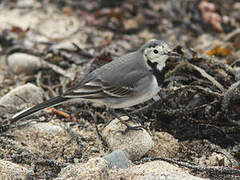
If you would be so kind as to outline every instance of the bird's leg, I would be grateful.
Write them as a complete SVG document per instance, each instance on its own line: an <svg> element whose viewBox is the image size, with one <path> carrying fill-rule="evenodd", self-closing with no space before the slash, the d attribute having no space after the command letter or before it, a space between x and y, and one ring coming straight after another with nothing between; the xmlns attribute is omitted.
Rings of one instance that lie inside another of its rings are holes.
<svg viewBox="0 0 240 180"><path fill-rule="evenodd" d="M130 118L126 121L131 121L132 120L138 123L138 124L142 124L139 120L132 115L130 115L134 113L130 112L130 114L126 109L122 109L124 113L125 114Z"/></svg>
<svg viewBox="0 0 240 180"><path fill-rule="evenodd" d="M107 114L108 115L110 120L104 124L104 128L105 127L109 124L110 124L113 119L114 119L115 115L113 117L113 113L111 109L106 106L106 110Z"/></svg>
<svg viewBox="0 0 240 180"><path fill-rule="evenodd" d="M107 107L106 108L111 120L107 122L104 126L106 127L114 118L116 118L123 124L127 127L125 131L121 131L122 133L126 133L130 130L141 130L142 128L142 126L133 126L129 125L126 121L122 120L122 118L114 111L116 110ZM129 120L133 119L133 117L125 110L122 111L129 117ZM139 121L134 118L135 121L136 120L140 125L141 123Z"/></svg>
<svg viewBox="0 0 240 180"><path fill-rule="evenodd" d="M133 126L129 125L126 121L122 120L122 118L120 116L116 114L114 110L112 112L115 117L123 124L127 127L126 130L122 131L119 130L119 132L123 132L121 133L126 134L128 131L133 130L142 130L142 126Z"/></svg>
<svg viewBox="0 0 240 180"><path fill-rule="evenodd" d="M98 119L97 114L98 113L94 112L89 111L89 112L93 119L94 119L96 132L99 138L102 142L103 147L106 148L107 147L107 143L106 142L102 136L98 128L97 123L98 125Z"/></svg>
<svg viewBox="0 0 240 180"><path fill-rule="evenodd" d="M129 113L127 110L123 109L123 111L129 118L129 120L133 120L138 123L142 125L143 126L141 122L140 122L138 118L136 118L132 115L137 114L142 118L147 118L142 114L145 112L149 111L149 110L154 108L158 103L159 101L159 97L156 98L153 98L152 102L145 106L138 109L134 110ZM140 127L142 126L137 126Z"/></svg>

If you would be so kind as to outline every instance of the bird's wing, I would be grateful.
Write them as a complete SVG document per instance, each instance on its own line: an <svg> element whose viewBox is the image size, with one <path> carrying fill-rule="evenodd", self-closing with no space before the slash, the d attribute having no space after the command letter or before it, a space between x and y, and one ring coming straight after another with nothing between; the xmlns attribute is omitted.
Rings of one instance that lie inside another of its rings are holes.
<svg viewBox="0 0 240 180"><path fill-rule="evenodd" d="M134 52L121 57L103 66L89 74L82 80L78 86L67 92L62 96L69 98L79 97L82 98L102 98L106 96L106 95L116 97L124 97L132 95L134 93L134 89L138 81L144 77L152 74L145 65L143 60L141 56Z"/></svg>
<svg viewBox="0 0 240 180"><path fill-rule="evenodd" d="M107 96L118 97L122 97L129 96L134 92L133 88L126 86L119 86L111 85L105 82L98 80L92 80L91 82L87 83L83 86L68 92L63 95L63 97L70 98L76 98L95 99L101 99Z"/></svg>

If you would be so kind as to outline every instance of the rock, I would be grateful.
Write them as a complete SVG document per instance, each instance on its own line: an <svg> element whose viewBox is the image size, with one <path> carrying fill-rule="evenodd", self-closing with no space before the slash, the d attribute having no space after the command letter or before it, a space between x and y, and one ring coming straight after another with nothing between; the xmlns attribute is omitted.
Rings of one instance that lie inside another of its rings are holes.
<svg viewBox="0 0 240 180"><path fill-rule="evenodd" d="M146 29L145 29L139 33L139 37L145 40L145 41L155 38L154 32L153 34L150 30Z"/></svg>
<svg viewBox="0 0 240 180"><path fill-rule="evenodd" d="M233 4L233 9L239 11L240 11L240 2L237 2Z"/></svg>
<svg viewBox="0 0 240 180"><path fill-rule="evenodd" d="M236 115L240 113L240 105L239 101L240 95L239 96L240 86L240 81L238 81L230 86L226 92L225 92L223 100L223 107L225 111L225 115L229 121L235 124L240 125L239 117L238 119Z"/></svg>
<svg viewBox="0 0 240 180"><path fill-rule="evenodd" d="M24 53L13 53L7 57L7 63L11 71L16 74L25 73L31 73L41 68L42 64L40 58L36 56L31 55Z"/></svg>
<svg viewBox="0 0 240 180"><path fill-rule="evenodd" d="M154 132L152 136L154 142L154 146L153 147L147 154L151 157L160 157L171 158L176 157L177 153L179 152L179 148L180 146L177 139L176 140L173 136L166 132Z"/></svg>
<svg viewBox="0 0 240 180"><path fill-rule="evenodd" d="M42 89L30 83L27 83L27 84L20 86L12 90L0 99L0 105L7 106L19 106L26 102L32 104L37 104L43 101Z"/></svg>
<svg viewBox="0 0 240 180"><path fill-rule="evenodd" d="M4 77L1 73L0 75L0 84L2 84L4 80ZM1 72L1 71L0 70L0 72Z"/></svg>
<svg viewBox="0 0 240 180"><path fill-rule="evenodd" d="M40 34L52 40L63 40L68 38L78 31L80 26L80 24L79 20L75 17L71 17L64 15L54 14L50 17L47 17L44 19L39 23L37 28Z"/></svg>
<svg viewBox="0 0 240 180"><path fill-rule="evenodd" d="M78 152L81 153L81 150L76 142L77 141L72 140L71 141L72 137L64 128L60 127L63 126L61 121L54 119L54 121L46 122L30 122L26 125L15 129L8 133L15 137L14 144L20 148L15 151L15 156L19 158L21 162L31 163L32 159L38 158L49 159L56 159L60 162L64 162L65 158L72 156ZM0 152L2 149L2 153L8 153L8 151L0 148ZM13 158L11 154L10 159ZM68 126L65 123L64 126ZM47 155L46 152L50 152ZM21 150L24 149L24 151Z"/></svg>
<svg viewBox="0 0 240 180"><path fill-rule="evenodd" d="M235 50L239 50L240 48L240 41L239 43L240 39L240 29L236 29L236 30L228 34L225 40L231 42L232 42L232 44L235 49Z"/></svg>
<svg viewBox="0 0 240 180"><path fill-rule="evenodd" d="M204 35L199 36L196 41L196 46L195 46L194 50L200 54L202 54L209 50L213 49L215 47L222 45L222 42L216 38L207 34L202 34Z"/></svg>
<svg viewBox="0 0 240 180"><path fill-rule="evenodd" d="M90 159L87 163L78 163L71 165L67 166L66 168L62 169L57 179L55 180L62 180L69 179L67 180L80 179L107 179L108 175L108 165L106 160L102 158L92 158L94 159Z"/></svg>
<svg viewBox="0 0 240 180"><path fill-rule="evenodd" d="M119 168L124 169L134 164L129 160L128 159L122 150L116 150L112 152L112 153L105 156L104 155L104 159L108 162L109 168L115 167Z"/></svg>
<svg viewBox="0 0 240 180"><path fill-rule="evenodd" d="M213 153L208 156L203 156L198 159L198 162L196 158L195 161L196 162L201 166L222 166L220 165L225 166L231 167L232 163L226 156L220 153L213 152Z"/></svg>
<svg viewBox="0 0 240 180"><path fill-rule="evenodd" d="M196 177L190 174L184 170L167 162L163 161L152 161L154 162L150 162L139 165L137 165L127 169L121 169L117 171L113 169L113 170L110 171L109 179L128 179L137 180L142 179L153 180L157 179L170 180L203 180L203 178Z"/></svg>
<svg viewBox="0 0 240 180"><path fill-rule="evenodd" d="M42 133L54 133L52 134L57 133L63 131L64 131L62 127L59 125L55 123L56 124L54 124L50 122L46 123L34 123L29 126L29 129L33 129L33 131L39 130L37 131L42 131Z"/></svg>
<svg viewBox="0 0 240 180"><path fill-rule="evenodd" d="M33 5L34 4L35 4L34 0L23 0L18 2L17 1L16 6L21 7L32 7Z"/></svg>
<svg viewBox="0 0 240 180"><path fill-rule="evenodd" d="M130 160L135 160L140 158L148 152L153 146L153 142L151 137L147 132L145 129L139 130L131 130L129 131L125 134L119 131L124 131L127 127L118 120L119 119L114 119L109 125L105 127L102 133L103 138L104 138L108 145L111 149L112 150L120 149L124 151L127 156ZM137 124L129 121L129 125L134 126L138 125ZM127 116L123 116L122 119L126 121L128 118Z"/></svg>
<svg viewBox="0 0 240 180"><path fill-rule="evenodd" d="M234 155L232 147L225 149L224 150L221 146L204 139L205 140L189 140L181 142L182 147L181 149L182 153L183 153L181 158L180 154L178 157L181 159L182 158L186 158L187 156L187 160L192 162L192 163L202 167L211 167L216 166L216 168L221 168L221 166L228 167L235 167L239 165L239 163L235 158L234 160ZM185 150L183 150L187 147L189 149ZM197 155L192 155L195 154Z"/></svg>
<svg viewBox="0 0 240 180"><path fill-rule="evenodd" d="M9 161L1 160L0 158L0 179L10 179L14 180L15 179L26 179L27 175L31 173L31 170L27 169L27 168L11 162Z"/></svg>
<svg viewBox="0 0 240 180"><path fill-rule="evenodd" d="M138 22L136 18L131 18L133 19L130 19L123 21L123 26L125 30L128 30L135 29L139 28L140 24Z"/></svg>
<svg viewBox="0 0 240 180"><path fill-rule="evenodd" d="M107 161L102 158L94 158L85 163L78 163L71 165L67 166L66 168L62 169L57 179L57 180L68 179L125 179L131 179L135 180L144 179L153 180L157 179L186 180L203 180L203 178L196 177L189 174L186 170L182 170L182 169L167 162L163 161L155 161L146 163L139 165L134 166L124 169L120 169L116 168L108 169Z"/></svg>

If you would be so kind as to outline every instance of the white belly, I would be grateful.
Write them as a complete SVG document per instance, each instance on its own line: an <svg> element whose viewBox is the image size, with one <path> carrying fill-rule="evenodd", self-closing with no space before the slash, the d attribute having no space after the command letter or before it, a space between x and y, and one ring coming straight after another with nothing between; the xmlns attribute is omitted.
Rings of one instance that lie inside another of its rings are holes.
<svg viewBox="0 0 240 180"><path fill-rule="evenodd" d="M112 108L124 108L133 106L139 104L143 103L149 100L155 96L156 96L160 89L158 86L158 85L157 81L155 77L152 78L150 82L146 83L146 84L139 87L140 91L135 94L137 95L125 98L125 100L120 103L106 103L106 105ZM147 83L147 87L146 85Z"/></svg>

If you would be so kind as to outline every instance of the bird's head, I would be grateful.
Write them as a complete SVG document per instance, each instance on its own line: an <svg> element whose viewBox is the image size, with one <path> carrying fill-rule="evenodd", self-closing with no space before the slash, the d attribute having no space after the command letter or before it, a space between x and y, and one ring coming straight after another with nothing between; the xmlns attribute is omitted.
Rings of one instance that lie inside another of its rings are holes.
<svg viewBox="0 0 240 180"><path fill-rule="evenodd" d="M168 58L172 56L178 56L178 54L172 51L171 50L169 46L165 42L154 39L152 39L146 43L139 49L140 51L143 55L144 60L146 61L148 65L151 64L156 64L157 67L160 71L164 66L165 68L165 63Z"/></svg>

